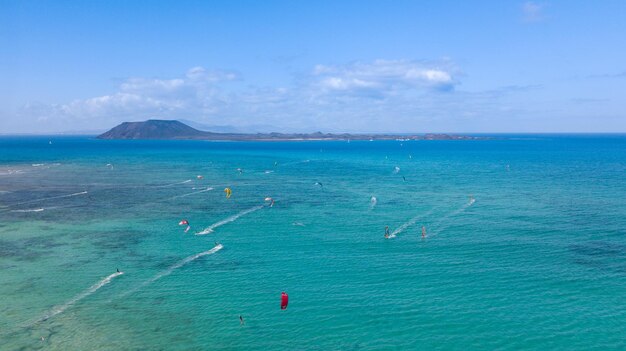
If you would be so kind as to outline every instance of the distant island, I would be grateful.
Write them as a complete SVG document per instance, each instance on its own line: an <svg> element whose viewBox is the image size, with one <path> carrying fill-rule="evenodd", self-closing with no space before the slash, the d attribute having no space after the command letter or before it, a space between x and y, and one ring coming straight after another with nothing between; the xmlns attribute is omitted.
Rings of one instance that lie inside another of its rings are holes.
<svg viewBox="0 0 626 351"><path fill-rule="evenodd" d="M346 140L464 140L485 139L480 137L444 134L404 135L374 134L351 134L347 133L337 134L316 132L310 133L220 133L198 130L176 120L149 120L142 122L125 122L98 136L97 139L149 139L172 140L198 140L221 141L293 141Z"/></svg>

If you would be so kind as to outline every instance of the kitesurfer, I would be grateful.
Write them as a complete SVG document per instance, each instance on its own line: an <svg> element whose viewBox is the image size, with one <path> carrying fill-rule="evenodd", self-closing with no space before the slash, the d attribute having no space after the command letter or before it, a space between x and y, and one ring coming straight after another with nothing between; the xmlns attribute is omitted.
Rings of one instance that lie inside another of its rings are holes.
<svg viewBox="0 0 626 351"><path fill-rule="evenodd" d="M180 226L186 225L187 226L185 230L184 229L184 233L187 233L190 229L191 228L189 222L185 219L184 219L179 222L179 226Z"/></svg>
<svg viewBox="0 0 626 351"><path fill-rule="evenodd" d="M116 268L117 273L120 273L119 268Z"/></svg>
<svg viewBox="0 0 626 351"><path fill-rule="evenodd" d="M388 239L390 235L389 231L389 227L387 226L385 226L385 232L384 236L387 240Z"/></svg>
<svg viewBox="0 0 626 351"><path fill-rule="evenodd" d="M241 314L239 317L240 321L240 325L242 326L246 323L245 322L243 318Z"/></svg>
<svg viewBox="0 0 626 351"><path fill-rule="evenodd" d="M471 196L470 194L469 199L468 205L472 205L475 201L475 199L472 194Z"/></svg>
<svg viewBox="0 0 626 351"><path fill-rule="evenodd" d="M402 176L403 179L406 183L406 179L405 176Z"/></svg>
<svg viewBox="0 0 626 351"><path fill-rule="evenodd" d="M422 239L425 239L426 237L426 230L425 226L422 226Z"/></svg>

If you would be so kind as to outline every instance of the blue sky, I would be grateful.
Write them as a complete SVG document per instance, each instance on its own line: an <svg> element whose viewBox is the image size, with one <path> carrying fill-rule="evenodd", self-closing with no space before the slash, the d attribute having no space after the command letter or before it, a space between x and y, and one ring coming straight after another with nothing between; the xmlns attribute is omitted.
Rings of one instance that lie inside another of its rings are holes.
<svg viewBox="0 0 626 351"><path fill-rule="evenodd" d="M153 118L193 120L208 125L230 125L244 131L419 132L626 132L626 1L552 1L546 2L506 1L266 1L0 1L0 133L47 133L64 131L105 130L121 122Z"/></svg>

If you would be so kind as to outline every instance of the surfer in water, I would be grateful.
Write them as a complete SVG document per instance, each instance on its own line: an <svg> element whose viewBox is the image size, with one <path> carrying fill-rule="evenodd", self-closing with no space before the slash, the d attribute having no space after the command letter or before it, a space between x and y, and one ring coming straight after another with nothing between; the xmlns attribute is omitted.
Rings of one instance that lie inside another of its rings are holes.
<svg viewBox="0 0 626 351"><path fill-rule="evenodd" d="M425 226L422 226L422 234L421 236L422 240L426 238L426 230Z"/></svg>
<svg viewBox="0 0 626 351"><path fill-rule="evenodd" d="M389 227L387 226L385 226L385 232L384 236L387 240L388 239L390 235L389 231Z"/></svg>

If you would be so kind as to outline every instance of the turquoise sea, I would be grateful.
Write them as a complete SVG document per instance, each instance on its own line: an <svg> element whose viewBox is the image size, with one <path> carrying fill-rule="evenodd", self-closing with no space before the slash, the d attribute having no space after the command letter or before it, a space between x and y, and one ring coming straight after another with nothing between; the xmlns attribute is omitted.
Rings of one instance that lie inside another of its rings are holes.
<svg viewBox="0 0 626 351"><path fill-rule="evenodd" d="M0 350L588 350L626 350L626 135L503 135L491 140L457 141L293 142L260 143L185 141L105 141L87 137L0 137ZM289 293L289 308L280 310L281 291ZM189 233L178 223L184 218L192 224ZM384 227L389 225L392 239L384 239ZM426 227L427 239L421 239L421 226ZM229 200L222 190L232 188ZM276 200L271 208L266 196Z"/></svg>

